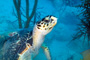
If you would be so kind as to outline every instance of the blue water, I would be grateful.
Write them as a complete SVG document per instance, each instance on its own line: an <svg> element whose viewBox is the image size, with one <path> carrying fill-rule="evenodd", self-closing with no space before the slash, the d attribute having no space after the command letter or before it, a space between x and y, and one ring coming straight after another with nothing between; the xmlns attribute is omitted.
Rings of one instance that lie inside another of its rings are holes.
<svg viewBox="0 0 90 60"><path fill-rule="evenodd" d="M80 0L38 0L37 8L36 9L36 20L35 22L39 21L44 17L48 15L52 15L57 17L58 19L57 23L55 27L53 29L45 38L45 39L44 43L49 47L52 60L79 60L83 59L82 53L81 55L80 53L88 49L90 48L87 45L87 40L86 42L83 46L82 42L83 44L83 38L72 41L70 40L72 40L72 36L77 32L76 30L78 25L76 25L80 23L80 19L78 18L83 17L82 15L80 16L77 15L81 13L82 8L76 7L74 7L78 5L82 3L81 2ZM18 21L18 20L15 14L17 13L15 9L15 7L13 3L13 0L0 0L0 41L3 41L5 37L3 36L7 36L12 32L17 31L19 30ZM24 16L22 16L26 14L26 5L25 0L22 0L21 3L21 12L24 14L22 15L21 14L22 21L22 23L23 29L25 24L26 18ZM39 53L35 58L34 60L47 60L45 55L42 49L40 49ZM34 2L34 0L30 0L29 3L29 11L30 9L29 16L31 13L33 8ZM34 25L34 18L35 16L34 16L31 21L29 28L32 28ZM2 43L1 45L0 47L2 47ZM0 60L2 60L1 58Z"/></svg>

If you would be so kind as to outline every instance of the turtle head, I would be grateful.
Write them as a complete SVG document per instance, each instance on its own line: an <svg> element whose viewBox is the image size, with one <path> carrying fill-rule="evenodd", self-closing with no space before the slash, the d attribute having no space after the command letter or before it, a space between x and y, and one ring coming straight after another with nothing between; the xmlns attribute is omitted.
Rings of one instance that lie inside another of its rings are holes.
<svg viewBox="0 0 90 60"><path fill-rule="evenodd" d="M46 16L46 17L41 20L41 21L36 24L33 30L33 46L35 49L39 49L44 40L45 35L49 33L53 28L56 24L57 22L57 18L53 16Z"/></svg>
<svg viewBox="0 0 90 60"><path fill-rule="evenodd" d="M45 35L49 33L53 28L56 24L57 22L57 18L53 16L49 15L50 16L47 16L41 20L41 21L37 23L37 29L41 31L43 35Z"/></svg>

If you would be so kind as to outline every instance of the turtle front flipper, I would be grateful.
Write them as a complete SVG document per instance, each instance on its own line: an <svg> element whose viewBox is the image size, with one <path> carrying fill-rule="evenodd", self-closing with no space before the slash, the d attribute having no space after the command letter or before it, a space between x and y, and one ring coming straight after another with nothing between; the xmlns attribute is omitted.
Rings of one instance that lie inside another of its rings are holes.
<svg viewBox="0 0 90 60"><path fill-rule="evenodd" d="M51 60L50 52L48 46L47 47L44 43L41 47L43 49L46 56L48 60Z"/></svg>

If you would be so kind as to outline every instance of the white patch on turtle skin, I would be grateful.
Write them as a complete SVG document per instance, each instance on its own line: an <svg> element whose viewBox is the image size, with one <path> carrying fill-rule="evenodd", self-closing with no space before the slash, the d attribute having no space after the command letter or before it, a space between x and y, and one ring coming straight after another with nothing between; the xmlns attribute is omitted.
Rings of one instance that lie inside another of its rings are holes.
<svg viewBox="0 0 90 60"><path fill-rule="evenodd" d="M20 40L19 38L19 41L18 39L16 43L19 44Z"/></svg>
<svg viewBox="0 0 90 60"><path fill-rule="evenodd" d="M31 39L32 37L33 36L29 37L28 36L27 40Z"/></svg>

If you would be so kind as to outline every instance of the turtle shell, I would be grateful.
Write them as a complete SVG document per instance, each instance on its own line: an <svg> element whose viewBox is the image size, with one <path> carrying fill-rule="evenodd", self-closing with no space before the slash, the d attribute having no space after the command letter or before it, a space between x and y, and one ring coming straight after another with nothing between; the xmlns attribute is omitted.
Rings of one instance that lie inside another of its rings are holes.
<svg viewBox="0 0 90 60"><path fill-rule="evenodd" d="M7 38L3 48L3 60L19 60L20 55L24 54L30 47L31 46L32 46L33 39L32 38L32 30L30 31L26 30L22 30L18 32L16 32L18 33L13 36Z"/></svg>

